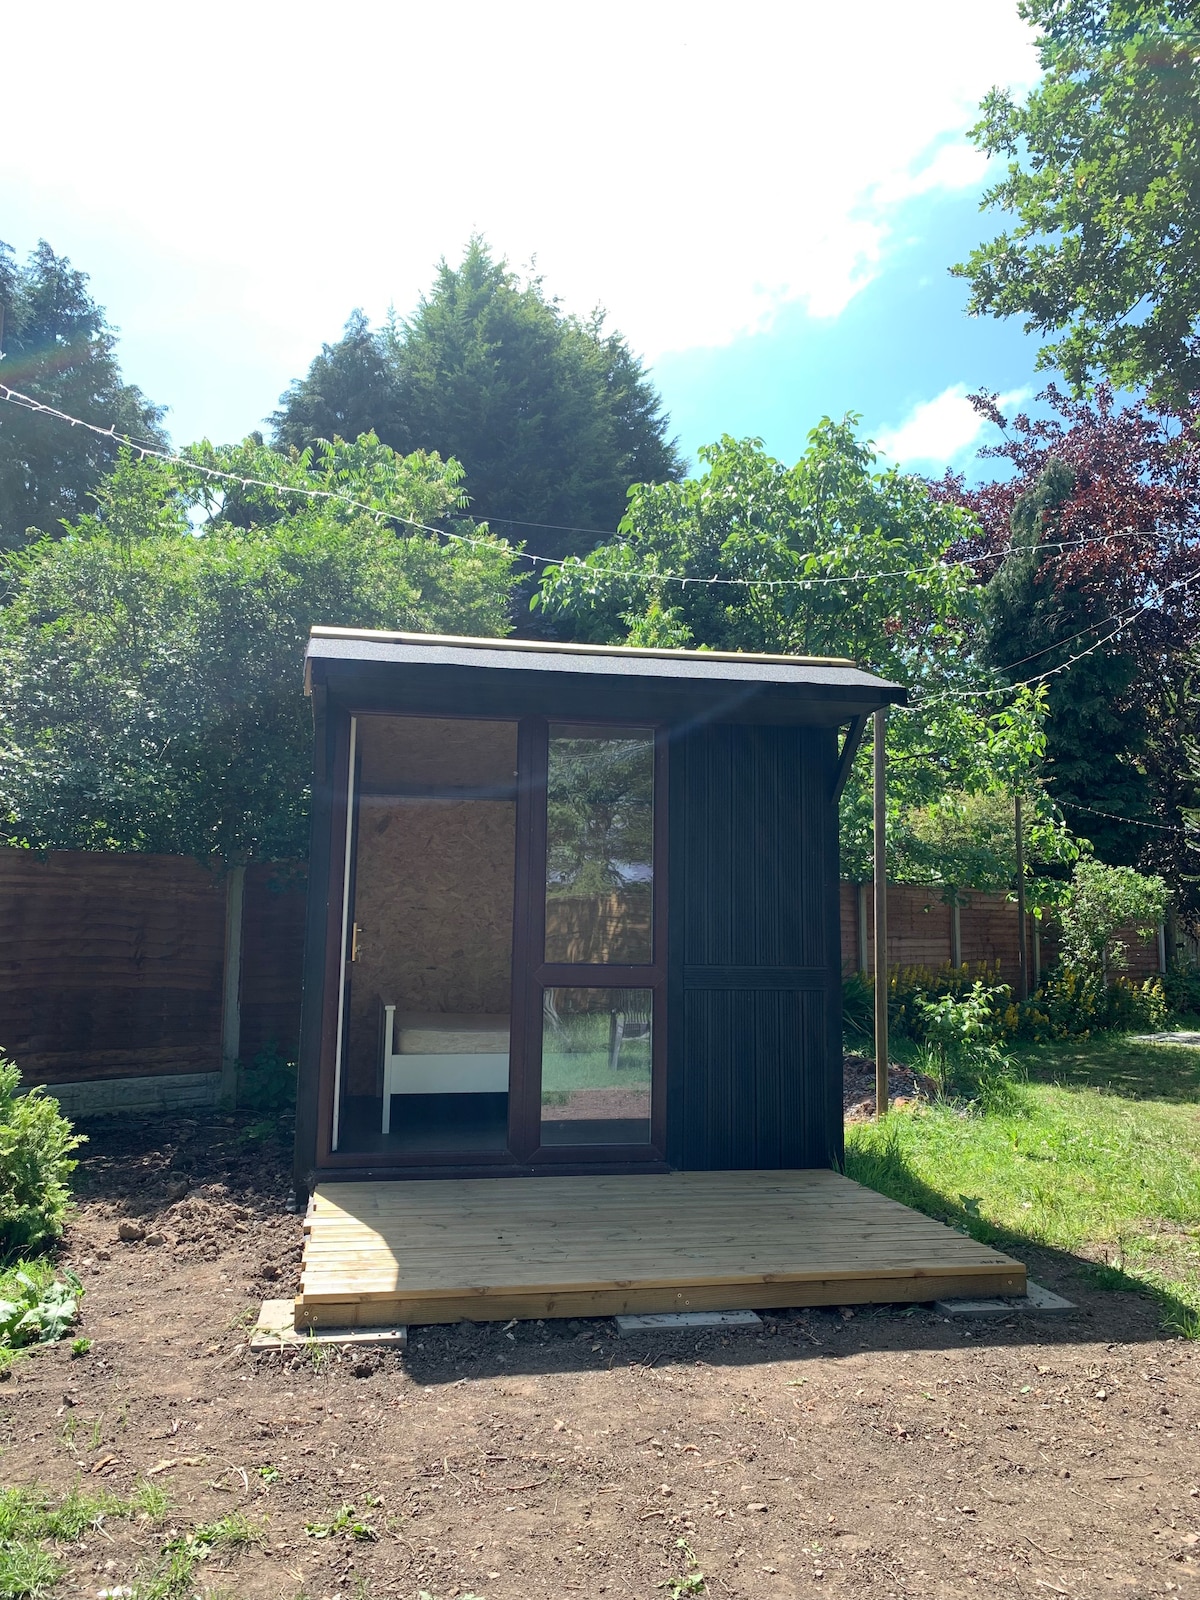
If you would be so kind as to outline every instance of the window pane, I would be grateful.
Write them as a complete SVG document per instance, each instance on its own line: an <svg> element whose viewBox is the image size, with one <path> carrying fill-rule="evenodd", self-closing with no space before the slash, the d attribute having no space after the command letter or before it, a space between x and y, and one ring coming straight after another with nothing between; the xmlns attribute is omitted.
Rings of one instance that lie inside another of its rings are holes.
<svg viewBox="0 0 1200 1600"><path fill-rule="evenodd" d="M649 964L652 960L654 734L648 729L552 724L550 729L547 810L547 882L545 960L558 963Z"/></svg>
<svg viewBox="0 0 1200 1600"><path fill-rule="evenodd" d="M554 988L543 991L541 1143L545 1145L646 1144L650 1139L653 991L612 988Z"/></svg>

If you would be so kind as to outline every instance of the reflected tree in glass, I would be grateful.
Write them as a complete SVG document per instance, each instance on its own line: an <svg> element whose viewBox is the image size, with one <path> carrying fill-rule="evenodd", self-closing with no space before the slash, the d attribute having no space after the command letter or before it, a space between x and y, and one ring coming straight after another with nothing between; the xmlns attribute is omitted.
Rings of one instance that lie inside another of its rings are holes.
<svg viewBox="0 0 1200 1600"><path fill-rule="evenodd" d="M653 894L654 734L648 729L552 724L550 729L547 807L547 886L545 959L553 962L643 964L653 960L652 898Z"/></svg>

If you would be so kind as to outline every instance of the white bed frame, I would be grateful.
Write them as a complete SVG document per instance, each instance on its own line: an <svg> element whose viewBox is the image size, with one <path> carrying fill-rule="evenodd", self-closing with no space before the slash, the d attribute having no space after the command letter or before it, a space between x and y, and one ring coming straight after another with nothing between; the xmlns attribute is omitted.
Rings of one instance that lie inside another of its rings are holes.
<svg viewBox="0 0 1200 1600"><path fill-rule="evenodd" d="M463 1053L402 1053L394 1050L396 1005L386 1005L383 1048L383 1098L381 1130L384 1135L390 1134L392 1094L451 1094L506 1093L509 1087L509 1054L493 1052Z"/></svg>

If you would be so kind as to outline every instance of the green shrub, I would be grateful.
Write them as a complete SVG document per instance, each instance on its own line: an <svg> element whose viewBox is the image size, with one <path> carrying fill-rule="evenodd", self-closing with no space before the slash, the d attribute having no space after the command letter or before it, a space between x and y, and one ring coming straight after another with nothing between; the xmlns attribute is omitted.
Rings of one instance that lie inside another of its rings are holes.
<svg viewBox="0 0 1200 1600"><path fill-rule="evenodd" d="M262 1112L277 1112L286 1110L295 1104L296 1092L297 1064L284 1057L273 1044L257 1053L248 1065L239 1063L237 1102L239 1107Z"/></svg>
<svg viewBox="0 0 1200 1600"><path fill-rule="evenodd" d="M1190 962L1171 964L1163 978L1163 988L1170 1011L1179 1014L1200 1014L1200 968Z"/></svg>
<svg viewBox="0 0 1200 1600"><path fill-rule="evenodd" d="M70 1200L69 1177L77 1165L72 1153L85 1141L75 1134L71 1123L61 1114L57 1102L39 1086L20 1093L20 1072L16 1065L0 1052L0 1251L6 1254L38 1250L61 1236Z"/></svg>
<svg viewBox="0 0 1200 1600"><path fill-rule="evenodd" d="M963 964L955 967L948 962L938 967L908 966L891 970L888 979L889 1028L919 1042L924 1038L923 1003L947 996L957 999L969 994L980 983L991 989L1001 988L998 968L986 963Z"/></svg>
<svg viewBox="0 0 1200 1600"><path fill-rule="evenodd" d="M997 999L1008 991L989 987L977 980L965 995L944 994L936 998L918 996L914 999L924 1044L922 1065L935 1077L944 1093L952 1087L973 1088L985 1077L990 1078L1002 1073L1007 1063L998 1041Z"/></svg>

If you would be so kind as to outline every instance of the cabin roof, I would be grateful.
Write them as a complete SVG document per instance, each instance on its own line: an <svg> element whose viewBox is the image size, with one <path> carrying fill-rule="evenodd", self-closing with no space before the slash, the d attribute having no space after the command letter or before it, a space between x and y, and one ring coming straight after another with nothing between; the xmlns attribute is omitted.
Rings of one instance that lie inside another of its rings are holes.
<svg viewBox="0 0 1200 1600"><path fill-rule="evenodd" d="M849 691L855 700L865 699L879 705L904 702L907 692L900 686L861 669L848 659L731 652L593 645L552 641L448 636L324 626L311 628L305 683L310 683L313 662L454 667L635 679L698 685L727 683L822 691Z"/></svg>

